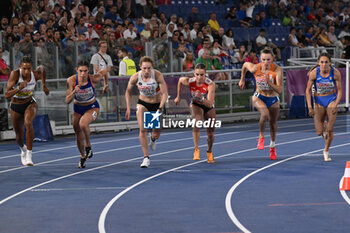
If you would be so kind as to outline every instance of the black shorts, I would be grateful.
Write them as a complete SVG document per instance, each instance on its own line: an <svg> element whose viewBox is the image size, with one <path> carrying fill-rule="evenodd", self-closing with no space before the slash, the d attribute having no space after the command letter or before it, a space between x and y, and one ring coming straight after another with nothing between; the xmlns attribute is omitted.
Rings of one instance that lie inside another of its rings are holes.
<svg viewBox="0 0 350 233"><path fill-rule="evenodd" d="M137 104L139 104L143 106L149 111L157 111L159 109L160 103L156 103L152 104L153 103L148 103L139 99L138 100Z"/></svg>
<svg viewBox="0 0 350 233"><path fill-rule="evenodd" d="M203 109L204 113L205 114L214 108L212 107L210 108L206 106L193 101L192 100L192 105L198 106L199 107Z"/></svg>
<svg viewBox="0 0 350 233"><path fill-rule="evenodd" d="M22 115L24 115L26 108L31 104L37 102L32 98L31 100L23 104L15 104L11 103L10 106L11 109L16 112Z"/></svg>

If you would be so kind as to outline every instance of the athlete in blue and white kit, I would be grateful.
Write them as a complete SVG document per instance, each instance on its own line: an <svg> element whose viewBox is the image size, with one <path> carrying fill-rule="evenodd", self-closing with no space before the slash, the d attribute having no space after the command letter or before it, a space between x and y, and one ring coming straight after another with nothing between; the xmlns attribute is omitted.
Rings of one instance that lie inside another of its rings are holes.
<svg viewBox="0 0 350 233"><path fill-rule="evenodd" d="M7 85L5 94L5 98L12 98L11 100L10 111L13 127L16 134L16 140L21 150L21 159L22 165L33 166L34 164L32 160L32 150L34 134L33 122L36 116L38 106L33 96L37 80L41 79L43 89L46 95L49 95L49 90L46 86L46 73L43 67L40 65L36 71L32 71L32 59L28 56L24 56L21 61L20 68L11 72ZM27 145L24 144L24 125L26 128L26 141Z"/></svg>
<svg viewBox="0 0 350 233"><path fill-rule="evenodd" d="M66 102L67 104L71 103L74 98L74 112L72 118L72 123L76 136L76 140L78 149L81 155L81 158L79 164L79 168L84 168L85 166L86 159L91 158L93 155L91 148L90 135L90 131L89 124L97 119L100 109L99 103L96 99L95 94L95 85L104 77L104 91L106 86L108 86L107 71L106 69L101 69L95 74L90 76L88 72L89 72L89 63L86 61L80 61L76 69L77 74L72 76L67 79Z"/></svg>
<svg viewBox="0 0 350 233"><path fill-rule="evenodd" d="M139 98L137 104L137 112L136 112L138 124L140 129L139 138L144 156L143 162L140 167L143 168L147 168L150 164L148 149L147 129L144 129L143 124L143 115L145 111L154 111L160 114L168 97L168 93L165 81L162 73L158 71L153 69L154 65L152 58L145 56L140 59L140 68L142 69L130 77L127 89L125 93L127 111L126 109L125 117L128 121L130 118L130 110L131 106L132 90L134 86L137 86L140 93ZM150 146L153 151L155 148L155 140L160 137L160 129L153 129L150 138Z"/></svg>
<svg viewBox="0 0 350 233"><path fill-rule="evenodd" d="M324 161L331 161L331 158L329 156L329 148L334 137L334 133L333 130L336 119L337 113L337 107L341 99L342 94L341 75L338 70L331 66L331 56L327 53L321 53L318 58L318 65L313 68L308 74L309 78L306 91L306 97L310 116L314 116L315 128L318 135L322 136L324 131L326 131L325 140L325 146L323 154L324 156ZM311 101L312 89L313 85L315 89L314 94L314 110L312 107ZM327 115L328 123L324 126L324 122ZM336 93L335 85L338 88Z"/></svg>

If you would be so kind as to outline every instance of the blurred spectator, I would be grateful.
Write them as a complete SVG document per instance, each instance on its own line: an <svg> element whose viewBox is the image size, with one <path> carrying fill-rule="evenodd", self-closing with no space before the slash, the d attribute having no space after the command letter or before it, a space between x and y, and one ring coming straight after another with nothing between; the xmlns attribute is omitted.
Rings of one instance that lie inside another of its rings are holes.
<svg viewBox="0 0 350 233"><path fill-rule="evenodd" d="M115 32L114 32L116 40L118 40L120 38L124 38L123 35L124 29L122 25L123 24L117 24L115 30Z"/></svg>
<svg viewBox="0 0 350 233"><path fill-rule="evenodd" d="M255 27L261 27L262 25L262 21L260 15L261 14L255 14L254 21L253 19L252 25Z"/></svg>
<svg viewBox="0 0 350 233"><path fill-rule="evenodd" d="M242 44L241 46L240 44L238 51L233 55L235 56L231 57L232 59L232 63L243 63L248 55L248 51L247 53L246 48L244 44Z"/></svg>
<svg viewBox="0 0 350 233"><path fill-rule="evenodd" d="M197 20L193 25L193 29L191 30L190 35L191 41L194 41L197 37L197 36L199 29L199 23Z"/></svg>
<svg viewBox="0 0 350 233"><path fill-rule="evenodd" d="M342 38L343 42L344 48L341 58L344 59L350 59L350 36L346 36Z"/></svg>
<svg viewBox="0 0 350 233"><path fill-rule="evenodd" d="M151 29L150 25L152 25L148 22L146 22L145 25L145 27L140 33L141 38L143 38L147 40L151 37Z"/></svg>
<svg viewBox="0 0 350 233"><path fill-rule="evenodd" d="M168 23L167 17L166 16L164 12L161 12L159 16L160 23L163 24L167 25Z"/></svg>
<svg viewBox="0 0 350 233"><path fill-rule="evenodd" d="M183 34L184 38L184 40L191 42L192 41L191 38L190 33L191 35L190 25L189 23L185 23L183 30L180 32Z"/></svg>
<svg viewBox="0 0 350 233"><path fill-rule="evenodd" d="M341 49L343 48L343 43L342 45L341 41L338 40L335 34L335 28L334 26L330 26L328 29L328 33L327 34L329 39L332 44Z"/></svg>
<svg viewBox="0 0 350 233"><path fill-rule="evenodd" d="M247 17L246 13L247 7L247 3L245 2L240 2L240 8L238 12L237 13L237 17L241 25L242 26L248 28L246 27L250 27L252 19Z"/></svg>
<svg viewBox="0 0 350 233"><path fill-rule="evenodd" d="M3 54L3 50L0 46L0 81L7 81L8 79L8 75L10 74L10 70L4 59L2 58Z"/></svg>
<svg viewBox="0 0 350 233"><path fill-rule="evenodd" d="M211 27L208 25L202 28L203 35L204 37L208 37L209 38L211 43L215 42L214 41L214 39L211 33Z"/></svg>
<svg viewBox="0 0 350 233"><path fill-rule="evenodd" d="M323 46L324 46L328 47L333 46L333 45L328 37L328 36L326 28L321 28L320 31L318 38L318 45Z"/></svg>
<svg viewBox="0 0 350 233"><path fill-rule="evenodd" d="M166 28L167 32L170 31L169 26L172 25L173 25L173 30L177 30L177 16L176 14L172 14L170 18L170 22L168 23Z"/></svg>
<svg viewBox="0 0 350 233"><path fill-rule="evenodd" d="M53 29L51 28L47 28L46 33L46 42L54 42L53 33Z"/></svg>
<svg viewBox="0 0 350 233"><path fill-rule="evenodd" d="M203 63L205 66L207 71L208 70L215 70L215 68L213 64L212 59L210 57L210 50L208 49L204 49L203 55L197 58L196 63L196 64Z"/></svg>
<svg viewBox="0 0 350 233"><path fill-rule="evenodd" d="M184 60L183 61L183 71L185 72L192 71L194 68L194 56L193 52L187 52Z"/></svg>
<svg viewBox="0 0 350 233"><path fill-rule="evenodd" d="M296 37L298 41L302 46L303 47L305 47L307 44L306 38L304 34L303 35L303 30L302 28L298 28L296 33Z"/></svg>
<svg viewBox="0 0 350 233"><path fill-rule="evenodd" d="M107 48L108 46L107 41L99 41L98 45L99 51L92 56L91 59L90 64L94 65L93 66L94 73L96 73L100 70L102 69L106 69L108 71L107 76L108 78L109 76L109 72L110 72L113 65L111 57L107 54Z"/></svg>
<svg viewBox="0 0 350 233"><path fill-rule="evenodd" d="M303 44L299 43L299 42L296 36L296 28L294 27L293 26L290 30L290 34L288 36L288 41L290 46L298 47L302 48L303 46Z"/></svg>
<svg viewBox="0 0 350 233"><path fill-rule="evenodd" d="M198 57L201 57L203 54L205 50L210 50L210 49L212 45L212 44L208 38L209 37L204 37L204 39L202 43L202 44L197 47L197 53Z"/></svg>
<svg viewBox="0 0 350 233"><path fill-rule="evenodd" d="M132 38L130 37L128 37L125 42L125 43L124 47L128 50L127 51L132 53L133 55L135 51L134 48L134 43Z"/></svg>
<svg viewBox="0 0 350 233"><path fill-rule="evenodd" d="M92 24L88 24L87 29L87 31L83 34L85 34L88 41L90 41L94 39L98 39L100 38L99 36L93 28L93 25Z"/></svg>
<svg viewBox="0 0 350 233"><path fill-rule="evenodd" d="M269 6L268 7L268 11L267 9L268 16L269 18L273 18L275 19L280 18L280 10L279 10L277 2L274 0L273 0Z"/></svg>
<svg viewBox="0 0 350 233"><path fill-rule="evenodd" d="M137 16L135 27L137 29L137 33L140 34L145 28L145 23L144 25L143 20L141 16L139 16L138 18Z"/></svg>
<svg viewBox="0 0 350 233"><path fill-rule="evenodd" d="M187 19L187 22L191 25L195 25L193 24L198 23L198 26L201 21L202 21L198 14L198 8L194 6L195 7L192 7L191 13L189 15ZM193 37L192 40L194 39Z"/></svg>
<svg viewBox="0 0 350 233"><path fill-rule="evenodd" d="M252 49L251 49L249 53L249 56L246 57L244 61L247 62L254 63L252 64L257 64L259 63L259 59L258 59L256 50Z"/></svg>
<svg viewBox="0 0 350 233"><path fill-rule="evenodd" d="M175 30L175 24L169 23L166 31L167 35L169 38L173 37L173 34Z"/></svg>
<svg viewBox="0 0 350 233"><path fill-rule="evenodd" d="M341 39L345 36L350 36L349 26L350 26L349 24L345 24L344 27L340 32L338 36L339 39Z"/></svg>
<svg viewBox="0 0 350 233"><path fill-rule="evenodd" d="M76 31L77 31L79 35L82 34L84 34L87 30L87 26L86 28L84 18L80 18L79 22L76 27ZM90 25L92 25L91 23Z"/></svg>
<svg viewBox="0 0 350 233"><path fill-rule="evenodd" d="M258 37L256 38L256 42L258 49L258 51L260 51L266 46L267 46L274 50L274 53L277 54L277 57L279 61L281 58L281 53L279 48L272 42L267 40L266 36L266 32L264 28L261 28Z"/></svg>
<svg viewBox="0 0 350 233"><path fill-rule="evenodd" d="M40 18L36 24L34 28L36 29L34 30L38 30L41 24L46 24L46 22L48 19L48 15L46 11L42 11L44 12L41 12Z"/></svg>
<svg viewBox="0 0 350 233"><path fill-rule="evenodd" d="M117 12L117 7L118 6L114 5L109 9L111 10L107 12L104 16L104 20L109 19L113 22L120 21L122 17L120 17L120 16Z"/></svg>
<svg viewBox="0 0 350 233"><path fill-rule="evenodd" d="M147 19L150 19L154 13L158 14L158 7L154 1L155 0L147 0L147 4L144 6L143 11L143 17Z"/></svg>
<svg viewBox="0 0 350 233"><path fill-rule="evenodd" d="M237 20L236 11L237 13L237 8L235 6L231 6L233 7L230 7L229 12L226 14L225 19L228 20Z"/></svg>
<svg viewBox="0 0 350 233"><path fill-rule="evenodd" d="M118 53L118 56L120 60L119 67L119 74L117 75L122 76L131 75L135 73L136 73L136 66L134 61L128 57L128 52L125 48L121 48Z"/></svg>
<svg viewBox="0 0 350 233"><path fill-rule="evenodd" d="M237 48L236 47L234 40L234 36L233 38L234 35L232 29L228 29L223 37L223 46L229 49Z"/></svg>
<svg viewBox="0 0 350 233"><path fill-rule="evenodd" d="M16 25L13 25L12 30L12 38L13 42L19 42L21 39L21 37L19 33L19 27L16 23Z"/></svg>
<svg viewBox="0 0 350 233"><path fill-rule="evenodd" d="M210 18L208 22L208 26L209 24L214 34L217 34L219 30L220 26L216 18L216 14L212 12L210 15Z"/></svg>
<svg viewBox="0 0 350 233"><path fill-rule="evenodd" d="M123 35L124 39L130 38L133 39L137 37L137 35L135 31L136 31L136 28L134 28L134 24L131 22L129 22L128 25L128 29L123 32Z"/></svg>
<svg viewBox="0 0 350 233"><path fill-rule="evenodd" d="M138 58L140 58L145 55L145 49L141 42L139 38L135 38L134 40L133 47L134 50L133 57Z"/></svg>

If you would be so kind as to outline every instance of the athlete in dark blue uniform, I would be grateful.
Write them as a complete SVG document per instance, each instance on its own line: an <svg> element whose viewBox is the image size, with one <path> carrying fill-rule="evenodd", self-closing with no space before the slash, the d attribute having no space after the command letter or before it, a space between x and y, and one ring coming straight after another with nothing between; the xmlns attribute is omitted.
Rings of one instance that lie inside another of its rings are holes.
<svg viewBox="0 0 350 233"><path fill-rule="evenodd" d="M333 139L334 135L333 130L336 119L337 113L337 108L341 98L342 94L341 75L339 71L331 66L331 56L327 53L321 53L318 59L318 65L316 66L308 73L309 79L307 86L306 93L307 102L310 116L314 116L315 128L317 134L323 136L325 139L325 146L323 154L324 156L324 161L331 161L331 158L329 156L329 148ZM311 100L312 90L312 86L314 86L314 99L315 101L314 108L312 108ZM328 123L324 124L327 115ZM335 85L338 88L336 93Z"/></svg>

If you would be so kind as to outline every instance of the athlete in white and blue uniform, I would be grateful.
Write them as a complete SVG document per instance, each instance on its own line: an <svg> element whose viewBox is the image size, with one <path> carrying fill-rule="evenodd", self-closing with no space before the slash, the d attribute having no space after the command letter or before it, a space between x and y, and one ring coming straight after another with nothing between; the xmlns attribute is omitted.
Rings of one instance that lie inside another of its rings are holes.
<svg viewBox="0 0 350 233"><path fill-rule="evenodd" d="M160 136L161 129L153 129L150 135L150 143L148 146L147 130L143 126L143 118L144 112L149 111L156 111L156 117L160 117L163 108L166 101L168 97L168 93L165 81L162 73L158 71L153 69L154 65L152 58L145 56L140 59L140 66L141 70L130 77L127 89L125 93L126 105L127 109L126 110L125 117L128 121L130 117L132 93L132 89L137 86L140 93L139 98L137 104L137 110L136 114L139 127L140 130L139 137L143 153L143 161L140 167L143 168L147 168L150 164L148 148L149 145L152 150L154 150L156 145L155 142Z"/></svg>
<svg viewBox="0 0 350 233"><path fill-rule="evenodd" d="M5 98L11 98L10 110L12 122L16 135L16 141L20 147L21 151L21 161L23 165L32 166L34 165L32 158L32 150L34 134L33 122L36 116L38 106L33 96L37 80L41 79L43 89L46 95L49 95L49 90L46 86L46 73L43 67L40 65L36 71L32 71L32 59L28 56L24 56L21 61L20 68L11 72L5 94ZM27 145L24 144L24 125L26 128L26 141Z"/></svg>
<svg viewBox="0 0 350 233"><path fill-rule="evenodd" d="M329 148L334 136L333 130L337 114L337 108L342 95L341 75L339 71L331 66L331 56L327 53L322 53L318 58L318 65L312 69L308 74L309 78L306 90L306 97L310 116L314 116L315 128L317 134L325 138L325 146L323 154L324 156L324 161L331 161L329 154ZM312 89L313 85L315 89L314 95L315 103L313 108L311 103ZM327 124L324 124L326 116L328 121Z"/></svg>
<svg viewBox="0 0 350 233"><path fill-rule="evenodd" d="M94 155L91 148L90 135L90 131L89 124L97 119L100 111L100 107L98 102L95 96L95 85L104 77L104 90L108 85L107 70L103 69L99 70L95 75L89 75L89 63L86 61L80 61L76 69L77 73L78 74L70 76L67 80L66 103L69 104L74 100L74 112L72 118L72 123L76 136L76 140L78 149L81 155L79 164L79 168L84 168L85 166L86 159L90 158Z"/></svg>

